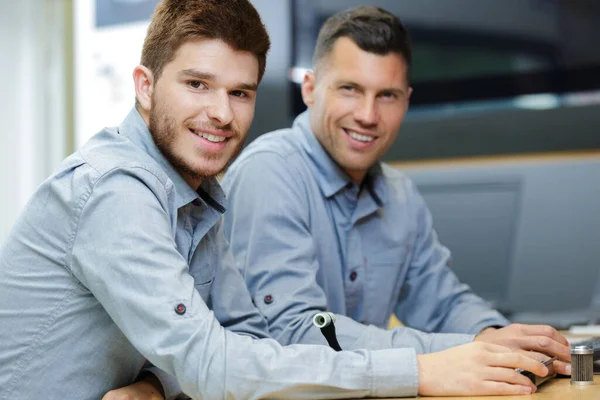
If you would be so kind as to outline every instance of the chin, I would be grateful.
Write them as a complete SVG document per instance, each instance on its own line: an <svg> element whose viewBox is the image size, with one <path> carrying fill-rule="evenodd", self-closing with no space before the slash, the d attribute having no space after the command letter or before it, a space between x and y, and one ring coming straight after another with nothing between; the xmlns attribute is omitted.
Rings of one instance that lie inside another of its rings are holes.
<svg viewBox="0 0 600 400"><path fill-rule="evenodd" d="M209 177L213 177L217 175L223 171L225 169L226 165L217 165L211 164L213 165L206 165L199 167L195 169L198 174L202 176Z"/></svg>
<svg viewBox="0 0 600 400"><path fill-rule="evenodd" d="M350 161L345 163L344 168L349 170L358 171L362 171L367 170L378 160L367 160L365 161L361 160L360 162L356 161Z"/></svg>

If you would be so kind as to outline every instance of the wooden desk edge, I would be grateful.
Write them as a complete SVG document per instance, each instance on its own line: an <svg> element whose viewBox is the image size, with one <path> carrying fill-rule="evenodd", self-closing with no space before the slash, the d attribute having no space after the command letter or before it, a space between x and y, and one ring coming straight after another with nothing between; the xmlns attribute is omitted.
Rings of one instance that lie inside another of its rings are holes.
<svg viewBox="0 0 600 400"><path fill-rule="evenodd" d="M483 166L503 164L527 164L539 162L545 162L550 163L555 162L595 160L600 160L600 150L585 150L580 151L543 153L512 154L508 155L480 156L455 158L434 159L403 161L386 161L386 163L393 167L402 169L407 168L423 168L446 167L479 166Z"/></svg>
<svg viewBox="0 0 600 400"><path fill-rule="evenodd" d="M507 396L473 396L451 397L423 397L424 400L491 400L563 400L596 400L600 399L600 375L594 375L594 385L584 386L572 385L569 378L560 378L554 379L543 384L536 393L529 395ZM405 400L403 399L387 399L390 400Z"/></svg>

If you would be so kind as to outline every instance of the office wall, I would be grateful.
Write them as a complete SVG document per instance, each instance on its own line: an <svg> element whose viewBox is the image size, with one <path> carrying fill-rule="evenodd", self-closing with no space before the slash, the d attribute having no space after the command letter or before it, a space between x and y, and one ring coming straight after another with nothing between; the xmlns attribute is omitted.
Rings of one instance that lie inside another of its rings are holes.
<svg viewBox="0 0 600 400"><path fill-rule="evenodd" d="M294 118L291 114L291 92L288 80L288 72L291 61L291 1L251 0L261 16L271 38L271 49L268 56L266 72L258 92L255 116L248 138L248 142L265 132L289 126Z"/></svg>
<svg viewBox="0 0 600 400"><path fill-rule="evenodd" d="M19 194L24 183L20 181L14 172L19 159L19 150L22 146L23 136L18 134L22 121L18 118L19 110L19 84L18 79L1 79L0 116L3 131L0 135L0 185L1 189L0 194L0 238L4 237L13 220L13 216L18 208ZM14 57L0 57L0 76L9 77L18 76L18 64L14 62L14 58L24 57L19 52L19 43L15 40L7 40L6 38L15 36L14 31L19 32L19 24L14 11L9 13L8 6L0 2L0 54L10 54Z"/></svg>
<svg viewBox="0 0 600 400"><path fill-rule="evenodd" d="M134 105L135 95L132 72L139 63L144 39L152 11L158 0L146 0L139 2L127 2L108 0L77 0L74 4L74 39L75 55L74 59L75 77L75 145L78 149L91 137L106 126L118 126ZM96 2L99 8L97 16ZM128 17L136 17L132 21Z"/></svg>
<svg viewBox="0 0 600 400"><path fill-rule="evenodd" d="M64 20L69 1L39 0L22 0L16 1L0 0L0 73L1 78L0 117L2 124L0 139L0 244L5 237L19 212L37 185L51 172L53 167L63 158L67 149L68 125L66 121L65 45L64 30L70 25Z"/></svg>
<svg viewBox="0 0 600 400"><path fill-rule="evenodd" d="M450 27L459 27L468 29L487 30L494 32L506 32L540 38L552 38L558 35L556 28L556 9L552 3L535 0L505 0L501 1L493 0L424 0L416 2L412 0L326 0L318 3L318 8L328 13L365 4L381 7L398 15L405 23L438 24L442 16L445 24ZM515 15L521 16L517 21Z"/></svg>
<svg viewBox="0 0 600 400"><path fill-rule="evenodd" d="M506 155L520 153L536 153L581 150L600 149L600 107L597 93L587 104L552 106L545 109L533 109L513 107L461 111L448 107L426 116L409 113L401 129L398 138L385 156L385 160L413 160L437 158L467 157L485 155Z"/></svg>

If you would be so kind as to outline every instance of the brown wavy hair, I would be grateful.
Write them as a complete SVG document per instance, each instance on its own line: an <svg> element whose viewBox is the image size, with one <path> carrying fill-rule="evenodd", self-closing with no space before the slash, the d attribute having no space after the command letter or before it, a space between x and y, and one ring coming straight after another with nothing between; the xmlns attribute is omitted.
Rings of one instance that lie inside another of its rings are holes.
<svg viewBox="0 0 600 400"><path fill-rule="evenodd" d="M248 0L164 0L157 5L152 17L142 49L141 64L151 70L156 81L160 77L165 65L174 59L176 53L180 46L189 41L201 39L220 39L237 51L247 51L256 56L259 66L258 82L262 79L266 65L266 56L270 47L270 39L265 27L256 9Z"/></svg>

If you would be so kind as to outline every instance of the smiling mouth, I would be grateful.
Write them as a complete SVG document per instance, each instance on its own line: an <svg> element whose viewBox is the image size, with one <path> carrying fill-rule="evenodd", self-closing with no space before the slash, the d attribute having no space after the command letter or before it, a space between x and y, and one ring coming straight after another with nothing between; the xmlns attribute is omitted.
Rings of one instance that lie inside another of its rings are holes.
<svg viewBox="0 0 600 400"><path fill-rule="evenodd" d="M370 136L362 135L350 130L343 128L344 132L349 136L352 138L361 142L368 143L373 141L377 138Z"/></svg>
<svg viewBox="0 0 600 400"><path fill-rule="evenodd" d="M219 143L224 141L228 139L227 137L214 135L207 133L196 131L192 129L189 129L192 133L209 141L215 143Z"/></svg>

